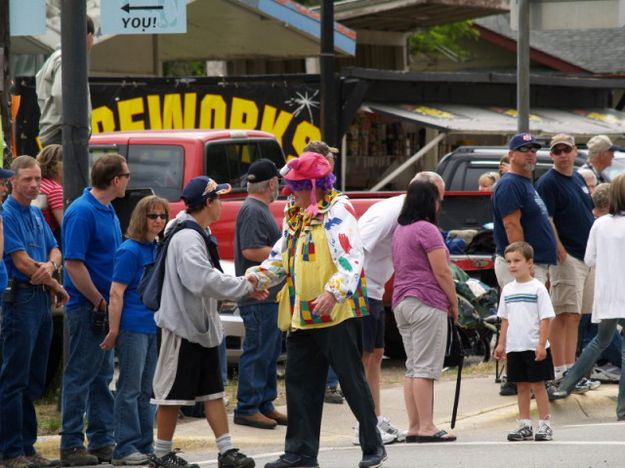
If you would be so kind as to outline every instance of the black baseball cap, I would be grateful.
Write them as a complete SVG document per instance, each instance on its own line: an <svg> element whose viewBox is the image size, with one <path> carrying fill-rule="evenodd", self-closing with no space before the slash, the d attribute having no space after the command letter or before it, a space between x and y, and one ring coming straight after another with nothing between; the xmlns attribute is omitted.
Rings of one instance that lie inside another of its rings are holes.
<svg viewBox="0 0 625 468"><path fill-rule="evenodd" d="M271 179L275 177L280 177L280 173L277 167L274 162L268 159L260 159L253 162L250 166L248 170L247 177L248 182L256 183L266 181Z"/></svg>

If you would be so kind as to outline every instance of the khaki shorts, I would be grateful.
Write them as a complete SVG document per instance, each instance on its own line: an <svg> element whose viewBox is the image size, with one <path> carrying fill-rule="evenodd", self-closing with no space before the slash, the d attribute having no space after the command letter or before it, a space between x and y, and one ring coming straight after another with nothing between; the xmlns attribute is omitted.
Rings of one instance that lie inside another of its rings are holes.
<svg viewBox="0 0 625 468"><path fill-rule="evenodd" d="M590 268L582 261L568 254L563 262L555 266L551 265L549 271L551 282L551 297L554 308L556 314L566 313L587 314L592 313L592 308L594 296L594 269Z"/></svg>
<svg viewBox="0 0 625 468"><path fill-rule="evenodd" d="M407 357L406 362L406 377L415 378L438 379L442 371L444 361L447 338L447 311L437 309L425 304L415 297L406 297L395 307L394 312L397 325L402 338Z"/></svg>
<svg viewBox="0 0 625 468"><path fill-rule="evenodd" d="M505 259L497 254L495 260L495 272L499 287L502 289L507 284L513 281L514 277L509 273ZM534 264L534 277L544 284L546 284L548 278L549 268L548 264Z"/></svg>

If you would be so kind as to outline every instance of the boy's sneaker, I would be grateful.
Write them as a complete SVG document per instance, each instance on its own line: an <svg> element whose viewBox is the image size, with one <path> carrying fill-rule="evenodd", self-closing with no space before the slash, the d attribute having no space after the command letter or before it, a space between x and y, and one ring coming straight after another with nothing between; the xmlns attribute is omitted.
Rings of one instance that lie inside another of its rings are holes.
<svg viewBox="0 0 625 468"><path fill-rule="evenodd" d="M400 442L405 442L405 434L392 424L388 418L382 416L378 423L378 428L382 434L385 433L391 434L395 437L395 441Z"/></svg>
<svg viewBox="0 0 625 468"><path fill-rule="evenodd" d="M524 424L520 423L518 429L508 433L507 440L510 441L524 441L533 439L533 431L532 427Z"/></svg>
<svg viewBox="0 0 625 468"><path fill-rule="evenodd" d="M379 427L377 427L379 433L383 444L391 444L397 441L397 437L393 434L389 433L390 432L381 431ZM359 424L357 421L354 427L354 432L352 440L353 445L360 445L359 434Z"/></svg>
<svg viewBox="0 0 625 468"><path fill-rule="evenodd" d="M535 435L535 441L551 441L553 438L553 432L551 427L548 423L541 422L539 426L539 428L536 434Z"/></svg>
<svg viewBox="0 0 625 468"><path fill-rule="evenodd" d="M170 452L162 457L158 457L154 454L149 456L149 466L153 468L179 468L183 467L188 468L199 468L199 465L195 464L190 464L185 460L177 455L182 450L178 449L175 449L171 452Z"/></svg>
<svg viewBox="0 0 625 468"><path fill-rule="evenodd" d="M608 363L601 366L595 366L591 374L590 378L594 380L598 380L602 382L611 383L619 383L621 374L621 369L613 364Z"/></svg>
<svg viewBox="0 0 625 468"><path fill-rule="evenodd" d="M219 454L218 459L218 468L252 468L256 465L253 459L240 452L238 448L234 448L229 450L223 454Z"/></svg>
<svg viewBox="0 0 625 468"><path fill-rule="evenodd" d="M342 404L344 400L343 393L335 386L330 387L326 387L324 398L325 403L338 404Z"/></svg>

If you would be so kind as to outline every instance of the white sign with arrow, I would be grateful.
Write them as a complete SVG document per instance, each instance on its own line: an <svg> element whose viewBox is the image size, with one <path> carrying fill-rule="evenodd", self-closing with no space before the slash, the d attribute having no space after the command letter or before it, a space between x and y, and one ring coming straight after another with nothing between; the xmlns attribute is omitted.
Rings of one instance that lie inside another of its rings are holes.
<svg viewBox="0 0 625 468"><path fill-rule="evenodd" d="M177 33L186 33L187 29L186 12L186 0L107 0L101 2L101 28L102 34L154 34Z"/></svg>

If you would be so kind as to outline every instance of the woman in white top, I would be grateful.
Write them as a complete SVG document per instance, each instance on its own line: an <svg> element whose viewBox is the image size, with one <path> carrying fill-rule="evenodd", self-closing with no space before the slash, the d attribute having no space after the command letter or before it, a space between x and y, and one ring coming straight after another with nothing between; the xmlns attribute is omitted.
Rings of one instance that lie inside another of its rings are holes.
<svg viewBox="0 0 625 468"><path fill-rule="evenodd" d="M554 394L557 399L567 396L578 382L592 367L603 351L610 343L616 328L618 319L625 318L625 289L622 284L622 279L625 275L625 219L625 174L620 174L612 181L609 196L609 214L597 219L591 229L585 255L585 263L591 267L595 266L595 276L594 299L592 314L592 323L599 323L597 335L584 349L576 363L567 373ZM625 379L620 379L617 405L617 420L625 420ZM625 350L624 348L622 365L625 366Z"/></svg>

